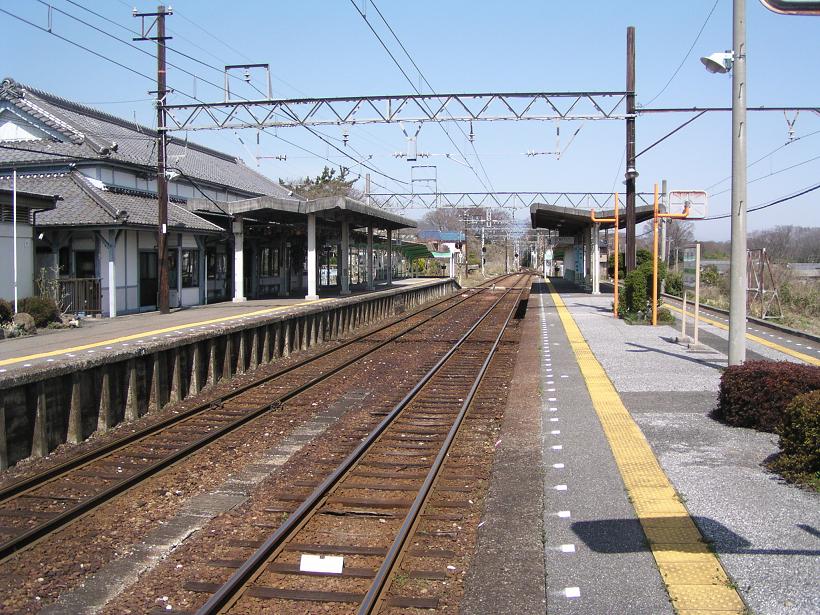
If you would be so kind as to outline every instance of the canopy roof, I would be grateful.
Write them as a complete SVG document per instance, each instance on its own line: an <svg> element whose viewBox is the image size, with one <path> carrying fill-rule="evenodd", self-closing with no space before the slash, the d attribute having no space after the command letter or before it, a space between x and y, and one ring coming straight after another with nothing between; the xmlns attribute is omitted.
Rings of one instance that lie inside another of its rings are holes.
<svg viewBox="0 0 820 615"><path fill-rule="evenodd" d="M568 207L544 204L533 204L530 209L532 228L546 228L556 230L563 236L573 236L589 227L594 223L591 218L590 211ZM636 224L653 218L653 206L649 205L636 206ZM614 218L614 209L600 210L595 212L596 218ZM626 221L626 209L620 208L619 226L624 228ZM601 223L601 228L608 228L613 227L615 223Z"/></svg>

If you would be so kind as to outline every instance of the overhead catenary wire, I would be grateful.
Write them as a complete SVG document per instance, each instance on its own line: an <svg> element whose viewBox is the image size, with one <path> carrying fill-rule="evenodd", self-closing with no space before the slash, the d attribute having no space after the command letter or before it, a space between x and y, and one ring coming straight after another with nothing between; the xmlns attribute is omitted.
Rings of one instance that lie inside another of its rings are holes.
<svg viewBox="0 0 820 615"><path fill-rule="evenodd" d="M384 41L369 21L366 16L356 4L355 0L350 0L353 7L366 23L368 27L413 89L419 96L421 93ZM473 166L469 162L451 136L441 124L439 119L435 122L440 126L447 136L450 141L473 172L484 188L489 191L488 187ZM426 102L422 102L432 115L432 112Z"/></svg>
<svg viewBox="0 0 820 615"><path fill-rule="evenodd" d="M803 189L795 193L776 199L764 204L748 208L746 213L762 210L794 199L814 191L820 189L820 183ZM707 220L715 220L729 218L734 214L729 213L715 216L708 216L702 219Z"/></svg>
<svg viewBox="0 0 820 615"><path fill-rule="evenodd" d="M92 54L153 82L155 78L130 67L56 33L51 29L44 28L26 19L12 13L4 9L0 9L4 13L27 24L84 50ZM41 3L119 42L135 49L146 55L152 56L150 52L115 36L75 16L49 4L43 0L37 0ZM351 160L373 172L403 185L408 185L404 181L389 175L376 168L354 158L328 141L316 131L306 126L310 132ZM199 75L169 62L168 65L177 69L217 88L222 89L221 85L211 82ZM176 93L201 103L205 102L195 96L181 90L173 89ZM303 148L303 151L310 151ZM124 26L125 30L130 30Z"/></svg>
<svg viewBox="0 0 820 615"><path fill-rule="evenodd" d="M686 62L698 41L716 8L720 0L715 0L713 5L691 45L684 57L669 79L663 87L652 99L647 102L644 106L652 104L655 100L661 96L672 82Z"/></svg>
<svg viewBox="0 0 820 615"><path fill-rule="evenodd" d="M378 15L420 76L429 89L435 94L435 90L395 32L378 7L375 3L375 0L369 0ZM477 161L493 191L495 191L490 178L478 153L473 141L469 139L462 126L456 122L456 126L461 132L463 137L468 140L476 156ZM466 157L456 145L457 149L466 162ZM453 116L447 111L451 117ZM443 128L439 121L439 125ZM446 132L449 138L449 133Z"/></svg>

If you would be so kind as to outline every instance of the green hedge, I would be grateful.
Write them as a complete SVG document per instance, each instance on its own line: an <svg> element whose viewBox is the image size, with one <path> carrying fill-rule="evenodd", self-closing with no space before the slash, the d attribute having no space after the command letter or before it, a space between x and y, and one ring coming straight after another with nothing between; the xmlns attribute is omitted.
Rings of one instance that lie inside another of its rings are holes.
<svg viewBox="0 0 820 615"><path fill-rule="evenodd" d="M0 324L9 322L12 320L13 312L13 308L10 302L0 298Z"/></svg>
<svg viewBox="0 0 820 615"><path fill-rule="evenodd" d="M797 395L820 389L820 367L800 364L784 361L779 362L765 361L750 361L740 365L728 367L724 372L721 379L717 406L710 416L715 419L733 426L753 428L762 431L774 433L780 428L788 406Z"/></svg>
<svg viewBox="0 0 820 615"><path fill-rule="evenodd" d="M769 467L781 474L788 480L811 483L820 490L820 390L816 390L796 396L787 407L779 431L781 452Z"/></svg>
<svg viewBox="0 0 820 615"><path fill-rule="evenodd" d="M31 296L23 299L19 302L18 309L19 312L25 312L31 315L35 322L36 328L45 327L51 322L56 322L60 320L60 313L53 299L45 297Z"/></svg>

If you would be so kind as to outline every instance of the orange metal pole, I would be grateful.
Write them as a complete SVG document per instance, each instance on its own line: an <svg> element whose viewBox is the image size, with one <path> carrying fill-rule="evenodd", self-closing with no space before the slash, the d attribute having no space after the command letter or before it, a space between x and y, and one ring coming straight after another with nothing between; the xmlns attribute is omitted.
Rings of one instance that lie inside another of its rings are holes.
<svg viewBox="0 0 820 615"><path fill-rule="evenodd" d="M654 187L653 222L653 272L652 295L652 326L657 325L657 317L658 307L657 302L658 280L658 186L656 182Z"/></svg>
<svg viewBox="0 0 820 615"><path fill-rule="evenodd" d="M619 196L616 191L614 201L615 221L614 232L615 230L614 247L615 251L614 266L614 306L613 315L617 320L619 313Z"/></svg>
<svg viewBox="0 0 820 615"><path fill-rule="evenodd" d="M614 244L615 248L614 269L614 298L613 317L618 318L619 280L619 196L617 191L614 196L615 208L614 210L615 214L613 218L596 218L594 210L590 209L590 214L592 221L597 223L604 222L614 222L615 234L615 239Z"/></svg>

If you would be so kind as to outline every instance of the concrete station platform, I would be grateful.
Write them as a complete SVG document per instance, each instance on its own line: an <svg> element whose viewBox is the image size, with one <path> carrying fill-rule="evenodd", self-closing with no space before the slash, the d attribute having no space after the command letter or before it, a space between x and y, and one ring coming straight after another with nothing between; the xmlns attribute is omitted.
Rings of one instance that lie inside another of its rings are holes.
<svg viewBox="0 0 820 615"><path fill-rule="evenodd" d="M16 370L24 370L56 362L67 364L81 361L83 357L110 353L134 346L150 346L152 342L183 337L206 328L213 328L261 319L274 315L284 315L291 311L311 305L342 299L337 292L322 290L318 299L306 300L304 296L250 300L239 302L228 301L173 310L167 315L152 312L108 318L87 318L82 321L82 326L76 329L40 330L37 335L1 340L0 345L0 381ZM387 290L387 285L377 283L373 291L355 289L343 298L360 297ZM393 288L429 283L431 278L410 278L393 281Z"/></svg>
<svg viewBox="0 0 820 615"><path fill-rule="evenodd" d="M777 436L725 426L710 419L726 357L721 351L693 354L670 340L677 334L672 326L631 326L611 318L611 295L592 296L557 280L553 284L537 283L531 295L510 395L473 568L468 575L462 612L470 614L503 612L565 614L753 613L770 615L820 613L820 495L785 484L760 464L777 449ZM751 340L749 349L765 357L774 351ZM717 331L707 342L723 345Z"/></svg>

